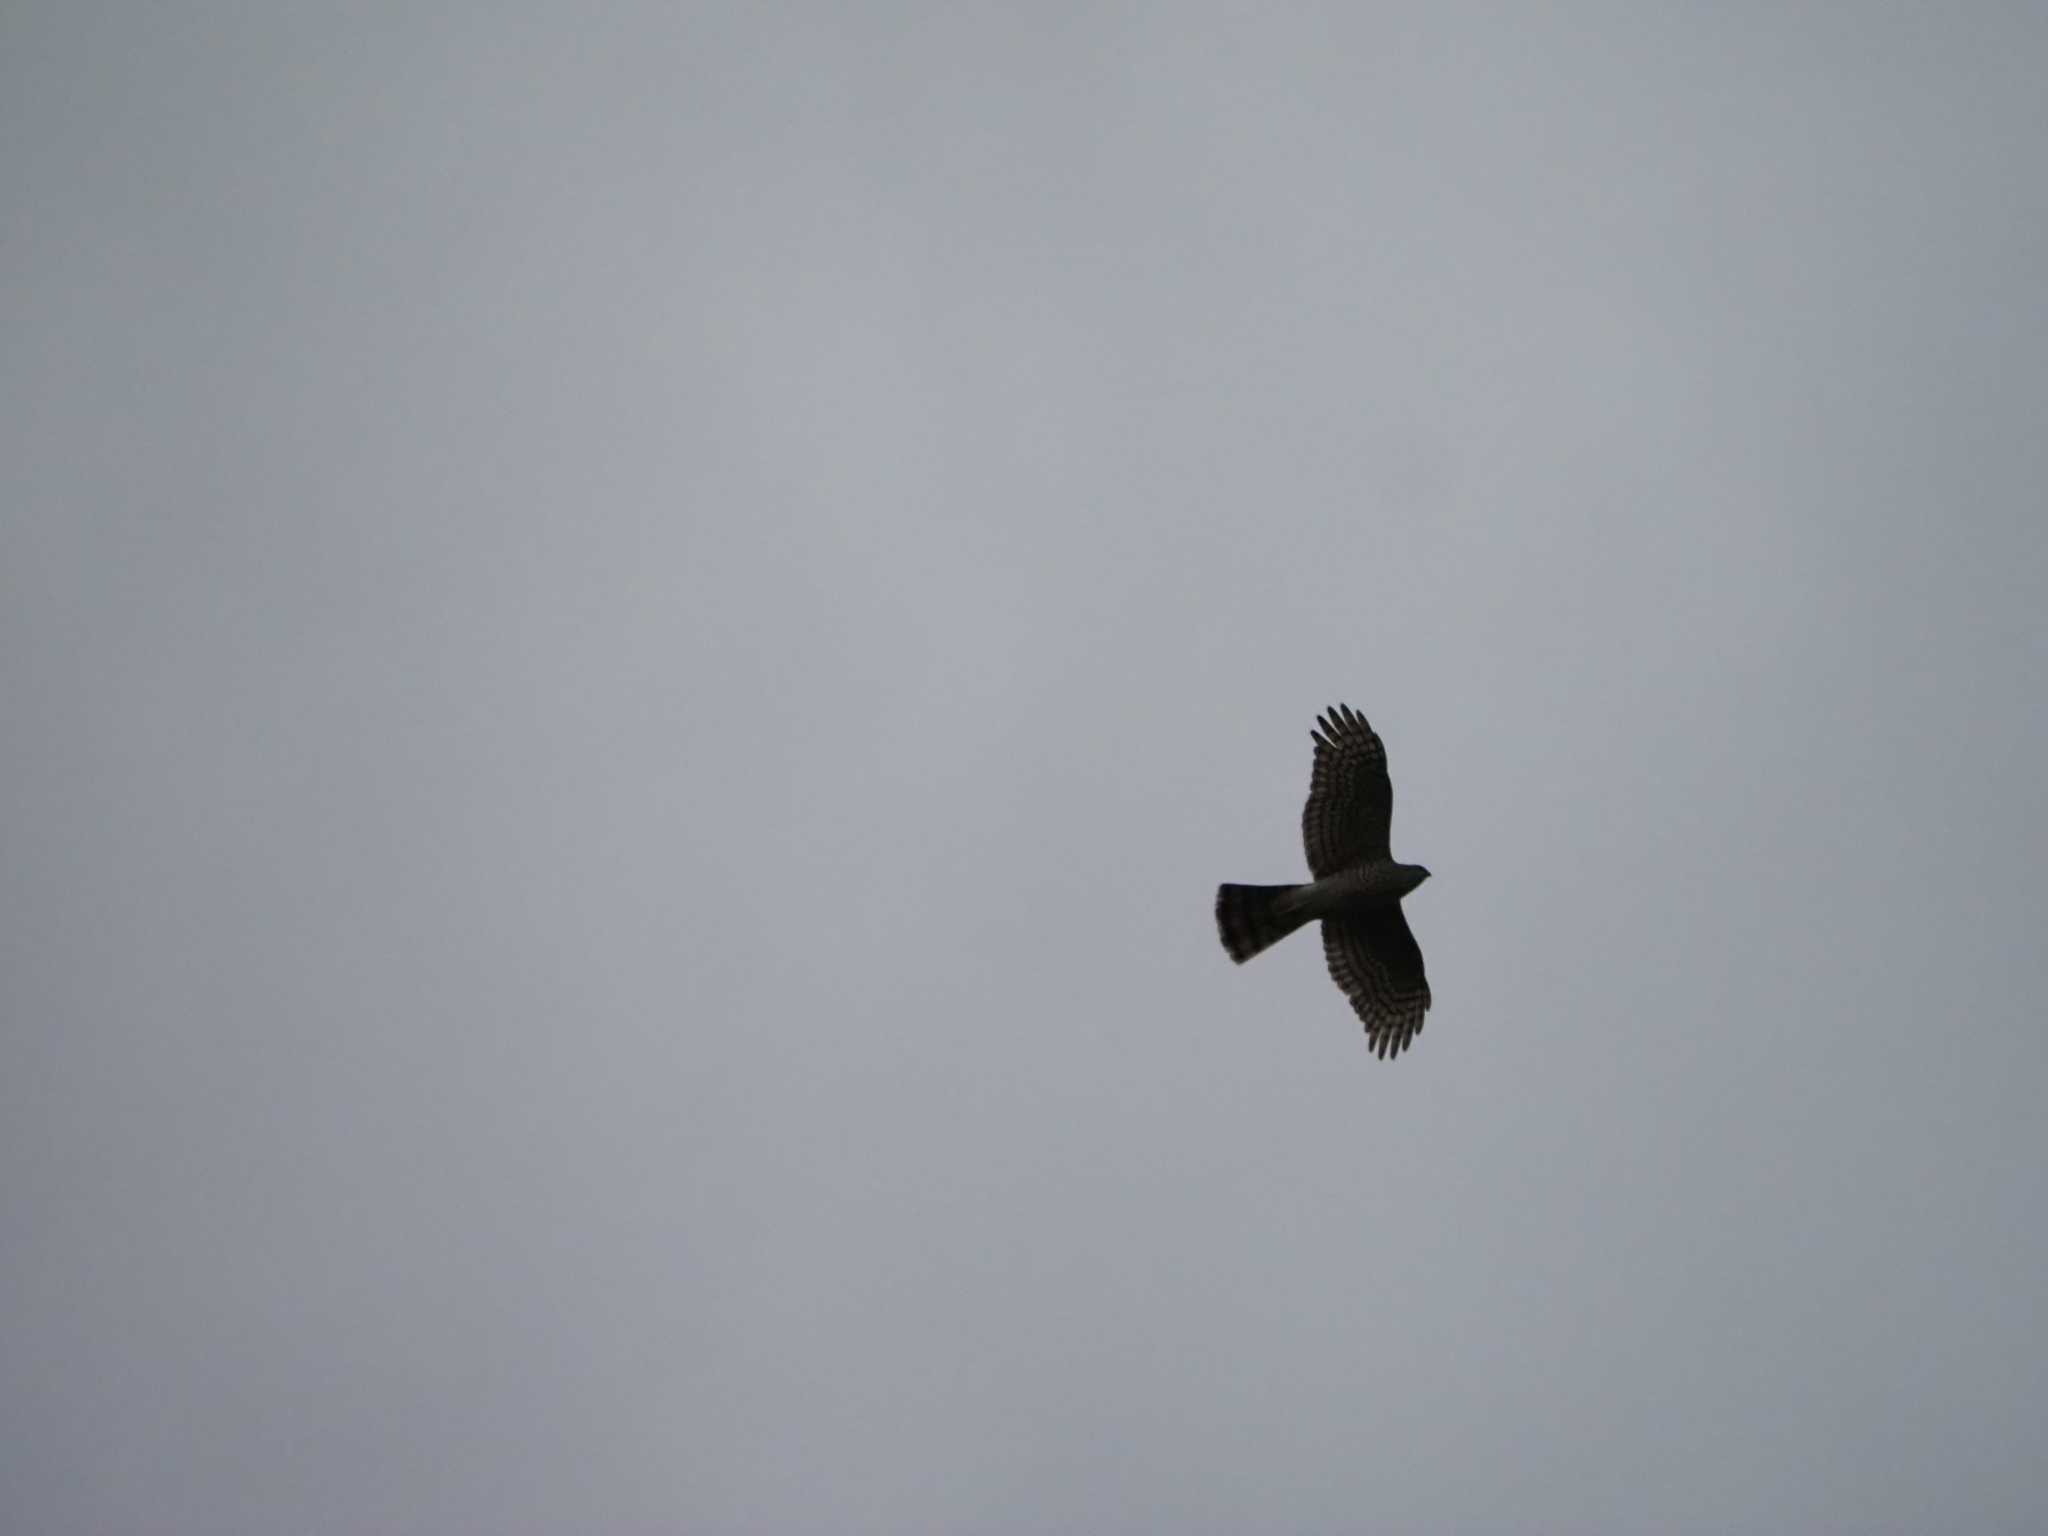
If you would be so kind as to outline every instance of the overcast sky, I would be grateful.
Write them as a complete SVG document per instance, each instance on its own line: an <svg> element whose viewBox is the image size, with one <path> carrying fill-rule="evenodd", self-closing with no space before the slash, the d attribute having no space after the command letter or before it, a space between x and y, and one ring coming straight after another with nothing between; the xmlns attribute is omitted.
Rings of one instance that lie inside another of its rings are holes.
<svg viewBox="0 0 2048 1536"><path fill-rule="evenodd" d="M2048 1382L2048 873L2048 12L2032 5L27 5L0 20L0 1512L28 1533L699 1533L2040 1531ZM1372 718L1392 756L1395 854L1436 874L1407 904L1436 998L1414 1051L1374 1061L1309 932L1237 970L1210 917L1216 882L1295 879L1314 714L1343 699Z"/></svg>

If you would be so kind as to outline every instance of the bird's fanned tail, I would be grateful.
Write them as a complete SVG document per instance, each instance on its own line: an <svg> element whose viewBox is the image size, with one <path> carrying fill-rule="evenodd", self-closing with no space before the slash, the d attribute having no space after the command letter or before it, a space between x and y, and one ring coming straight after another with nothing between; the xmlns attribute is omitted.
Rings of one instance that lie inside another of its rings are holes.
<svg viewBox="0 0 2048 1536"><path fill-rule="evenodd" d="M1242 963L1308 922L1312 913L1292 906L1288 899L1304 888L1298 885L1257 886L1225 883L1217 888L1216 917L1223 946L1235 962Z"/></svg>

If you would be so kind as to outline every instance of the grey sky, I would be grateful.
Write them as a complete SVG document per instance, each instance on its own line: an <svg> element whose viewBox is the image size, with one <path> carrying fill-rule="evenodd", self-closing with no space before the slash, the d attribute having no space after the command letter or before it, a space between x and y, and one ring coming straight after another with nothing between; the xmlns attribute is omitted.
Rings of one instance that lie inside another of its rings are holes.
<svg viewBox="0 0 2048 1536"><path fill-rule="evenodd" d="M118 6L21 4L0 25L0 1505L10 1529L54 1533L2040 1530L2048 1355L2043 607L2048 605L2048 15L2036 6ZM1409 904L1437 1001L1413 1053L1374 1062L1310 935L1236 971L1212 931L1214 883L1295 878L1313 714L1347 699L1385 735L1397 790L1394 852L1436 872Z"/></svg>

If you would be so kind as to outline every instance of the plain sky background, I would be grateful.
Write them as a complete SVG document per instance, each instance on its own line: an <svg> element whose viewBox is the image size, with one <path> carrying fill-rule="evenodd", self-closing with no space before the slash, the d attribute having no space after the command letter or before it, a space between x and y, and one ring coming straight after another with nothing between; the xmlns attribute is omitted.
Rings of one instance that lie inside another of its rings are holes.
<svg viewBox="0 0 2048 1536"><path fill-rule="evenodd" d="M2048 1382L2048 944L2048 11L2032 5L117 5L11 4L0 21L0 1515L35 1533L2040 1531ZM1390 745L1397 853L1436 872L1409 904L1437 1001L1411 1055L1374 1061L1309 935L1235 970L1213 933L1214 883L1294 878L1314 713L1346 699Z"/></svg>

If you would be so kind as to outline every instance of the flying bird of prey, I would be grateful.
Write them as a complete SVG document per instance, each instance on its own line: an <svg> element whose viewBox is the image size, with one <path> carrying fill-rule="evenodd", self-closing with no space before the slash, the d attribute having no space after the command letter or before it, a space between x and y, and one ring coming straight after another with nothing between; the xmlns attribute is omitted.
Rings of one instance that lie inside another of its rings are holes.
<svg viewBox="0 0 2048 1536"><path fill-rule="evenodd" d="M1328 970L1364 1025L1370 1047L1382 1058L1404 1051L1421 1030L1431 999L1421 952L1399 904L1430 875L1426 868L1394 862L1388 840L1393 795L1383 743L1364 718L1343 704L1318 717L1312 780L1301 823L1312 882L1273 886L1222 884L1216 894L1216 916L1223 944L1233 960L1242 963L1312 920L1320 919Z"/></svg>

